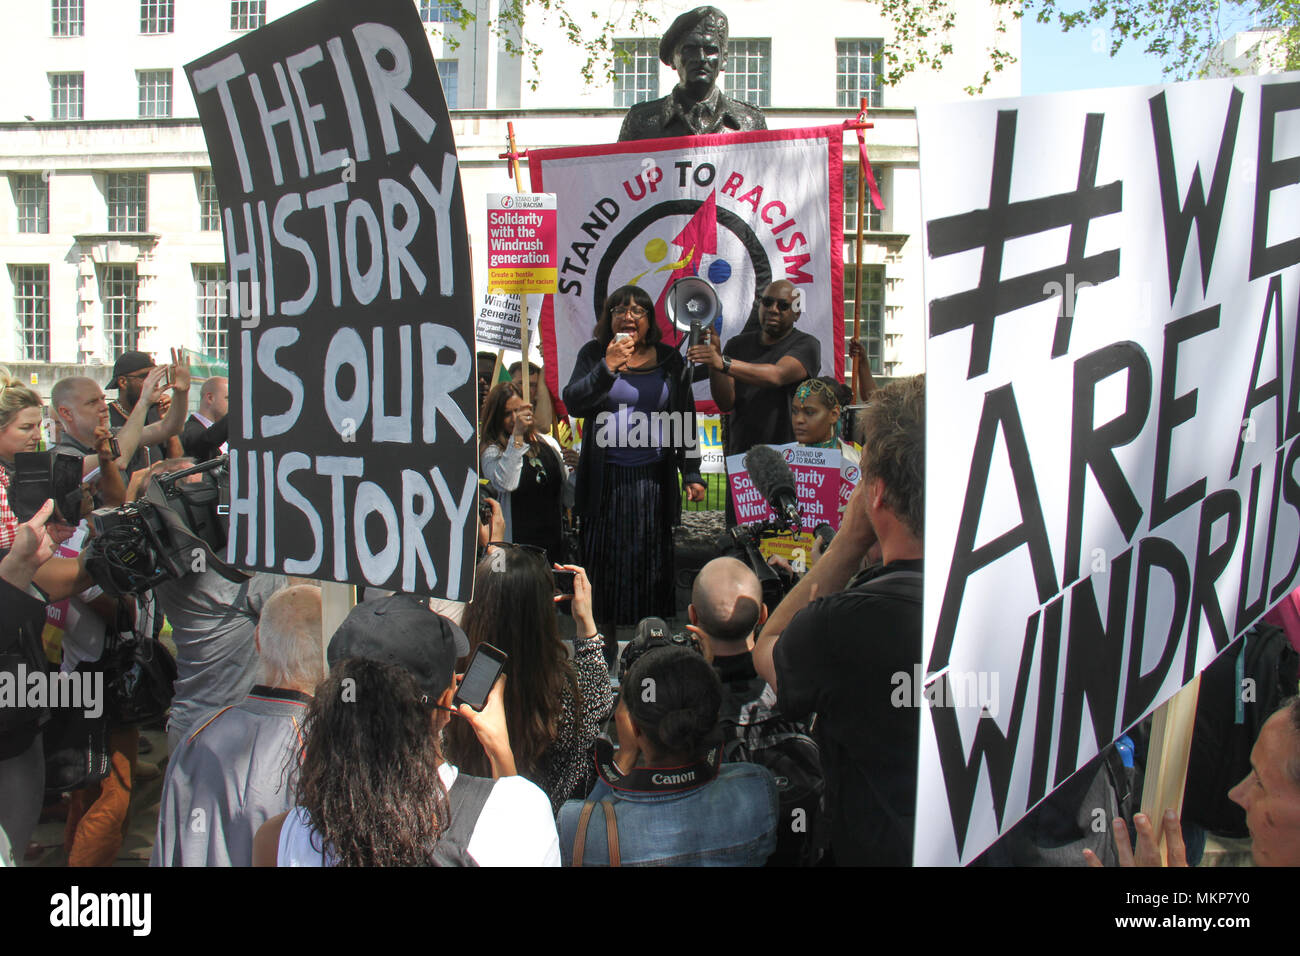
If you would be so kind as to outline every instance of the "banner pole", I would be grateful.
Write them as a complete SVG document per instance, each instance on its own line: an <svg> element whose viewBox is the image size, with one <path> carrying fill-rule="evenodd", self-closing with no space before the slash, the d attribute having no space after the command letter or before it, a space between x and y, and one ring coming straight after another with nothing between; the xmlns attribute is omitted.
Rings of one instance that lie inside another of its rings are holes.
<svg viewBox="0 0 1300 956"><path fill-rule="evenodd" d="M1164 841L1163 813L1171 807L1181 817L1182 805L1199 692L1200 674L1154 711L1143 785L1141 811L1150 820L1159 845Z"/></svg>
<svg viewBox="0 0 1300 956"><path fill-rule="evenodd" d="M529 322L526 297L523 293L516 293L520 308L521 334L521 362L522 396L524 404L531 404L530 387L529 343ZM508 151L507 155L516 184L517 192L521 193L525 192L518 156L514 131L512 121L507 121Z"/></svg>
<svg viewBox="0 0 1300 956"><path fill-rule="evenodd" d="M863 220L864 214L865 171L864 158L860 149L858 158L857 171L856 217L855 222L856 229L854 262L855 268L853 337L855 341L860 341L860 324L862 285ZM860 402L858 370L855 366L852 378L852 392L854 405ZM867 108L867 98L863 96L860 100L860 109L864 114Z"/></svg>

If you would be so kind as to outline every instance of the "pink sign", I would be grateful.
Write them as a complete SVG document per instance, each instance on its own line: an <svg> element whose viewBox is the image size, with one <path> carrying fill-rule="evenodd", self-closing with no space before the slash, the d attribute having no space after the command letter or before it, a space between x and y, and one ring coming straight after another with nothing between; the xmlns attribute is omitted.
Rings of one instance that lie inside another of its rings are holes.
<svg viewBox="0 0 1300 956"><path fill-rule="evenodd" d="M787 460L795 479L796 500L806 531L824 522L838 530L841 505L853 488L843 489L846 479L844 473L846 463L839 448L816 448L790 444L773 447ZM761 494L754 486L745 468L743 454L730 456L726 460L733 501L738 522L747 523L771 520L775 516ZM856 478L856 466L852 467Z"/></svg>

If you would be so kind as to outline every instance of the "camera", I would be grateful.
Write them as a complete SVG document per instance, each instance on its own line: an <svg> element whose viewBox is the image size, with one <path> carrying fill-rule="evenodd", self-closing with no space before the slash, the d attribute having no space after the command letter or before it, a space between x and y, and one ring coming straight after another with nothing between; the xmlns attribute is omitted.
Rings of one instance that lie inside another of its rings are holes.
<svg viewBox="0 0 1300 956"><path fill-rule="evenodd" d="M229 509L229 482L226 456L179 471L153 477L144 499L116 508L98 509L89 516L94 535L86 551L86 569L96 583L110 596L143 593L163 581L176 579L203 568L211 568L230 581L243 581L248 576L229 567L220 557L226 550Z"/></svg>
<svg viewBox="0 0 1300 956"><path fill-rule="evenodd" d="M635 663L646 653L658 647L679 646L690 648L698 653L703 654L703 649L697 636L693 632L673 633L663 619L656 617L646 617L637 624L632 640L625 647L619 659L618 678L620 685Z"/></svg>
<svg viewBox="0 0 1300 956"><path fill-rule="evenodd" d="M20 522L28 521L36 514L48 499L53 499L55 506L55 518L69 525L76 525L81 516L82 498L82 460L81 456L44 452L21 452L16 454L14 474L10 495L11 507Z"/></svg>

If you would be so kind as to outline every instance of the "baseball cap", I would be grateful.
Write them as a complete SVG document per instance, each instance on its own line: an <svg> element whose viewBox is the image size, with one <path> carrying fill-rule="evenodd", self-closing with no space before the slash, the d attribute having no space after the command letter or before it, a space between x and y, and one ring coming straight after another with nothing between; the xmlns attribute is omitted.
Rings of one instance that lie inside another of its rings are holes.
<svg viewBox="0 0 1300 956"><path fill-rule="evenodd" d="M121 354L116 361L112 371L112 387L117 387L117 380L123 376L128 376L141 370L155 367L155 362L150 354L139 351L128 351Z"/></svg>
<svg viewBox="0 0 1300 956"><path fill-rule="evenodd" d="M431 708L441 693L451 684L457 659L468 655L471 647L463 630L448 619L432 611L424 600L404 593L362 602L354 607L333 635L328 646L327 659L331 668L343 659L356 658L398 665L412 675L422 692L424 704Z"/></svg>

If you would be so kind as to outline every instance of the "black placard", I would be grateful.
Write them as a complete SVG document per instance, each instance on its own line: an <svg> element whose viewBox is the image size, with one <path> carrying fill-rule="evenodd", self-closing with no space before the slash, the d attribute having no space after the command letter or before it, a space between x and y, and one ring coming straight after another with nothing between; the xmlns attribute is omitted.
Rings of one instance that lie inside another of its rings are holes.
<svg viewBox="0 0 1300 956"><path fill-rule="evenodd" d="M223 224L229 294L231 518L228 559L238 566L467 600L472 588L477 478L476 404L469 249L454 140L436 68L418 16L410 0L319 0L186 66L210 153Z"/></svg>

